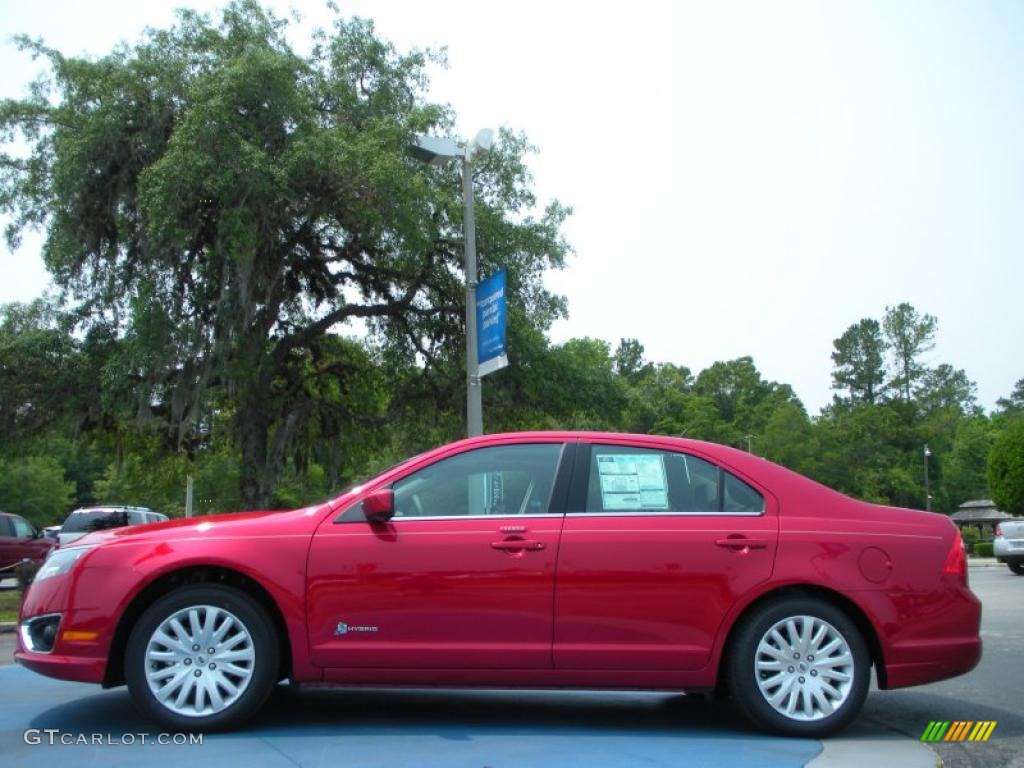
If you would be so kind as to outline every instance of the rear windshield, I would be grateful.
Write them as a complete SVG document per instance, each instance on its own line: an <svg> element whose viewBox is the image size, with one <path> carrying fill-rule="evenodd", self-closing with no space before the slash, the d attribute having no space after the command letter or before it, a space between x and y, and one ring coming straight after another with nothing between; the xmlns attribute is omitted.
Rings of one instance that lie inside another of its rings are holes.
<svg viewBox="0 0 1024 768"><path fill-rule="evenodd" d="M128 513L123 510L91 510L93 511L75 512L68 517L61 530L65 533L90 532L127 526L129 524Z"/></svg>

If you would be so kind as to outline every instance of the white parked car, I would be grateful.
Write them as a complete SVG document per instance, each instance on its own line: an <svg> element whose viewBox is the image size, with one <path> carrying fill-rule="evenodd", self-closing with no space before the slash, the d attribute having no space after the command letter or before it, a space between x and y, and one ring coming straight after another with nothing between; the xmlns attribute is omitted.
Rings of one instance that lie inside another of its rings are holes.
<svg viewBox="0 0 1024 768"><path fill-rule="evenodd" d="M993 543L993 553L999 562L1007 564L1010 570L1017 575L1024 575L1024 519L1000 522L995 529L995 537Z"/></svg>
<svg viewBox="0 0 1024 768"><path fill-rule="evenodd" d="M97 506L74 510L65 521L58 535L59 545L63 547L89 533L101 530L159 522L168 520L167 515L155 512L147 508L126 506Z"/></svg>

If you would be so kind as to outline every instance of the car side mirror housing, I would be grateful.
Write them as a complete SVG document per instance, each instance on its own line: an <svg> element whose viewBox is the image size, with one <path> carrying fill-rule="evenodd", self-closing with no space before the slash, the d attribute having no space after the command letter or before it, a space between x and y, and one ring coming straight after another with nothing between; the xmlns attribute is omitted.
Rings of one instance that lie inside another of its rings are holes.
<svg viewBox="0 0 1024 768"><path fill-rule="evenodd" d="M367 520L372 523L385 523L391 520L395 512L393 491L389 488L382 488L371 493L362 502L363 511Z"/></svg>

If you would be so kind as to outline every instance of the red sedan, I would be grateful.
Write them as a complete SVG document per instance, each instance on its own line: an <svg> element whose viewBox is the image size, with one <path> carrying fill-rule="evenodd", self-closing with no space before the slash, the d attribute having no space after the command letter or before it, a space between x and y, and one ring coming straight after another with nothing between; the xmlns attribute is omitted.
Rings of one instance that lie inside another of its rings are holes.
<svg viewBox="0 0 1024 768"><path fill-rule="evenodd" d="M957 530L943 515L858 502L765 460L720 445L664 437L593 433L524 433L486 436L455 443L416 457L325 503L289 512L214 516L94 533L51 555L24 599L16 659L29 669L58 678L128 687L142 710L172 729L217 729L246 722L280 681L357 685L619 688L727 692L755 723L781 733L819 737L853 721L868 691L872 665L881 688L905 687L964 674L980 661L980 603L968 588L965 556Z"/></svg>

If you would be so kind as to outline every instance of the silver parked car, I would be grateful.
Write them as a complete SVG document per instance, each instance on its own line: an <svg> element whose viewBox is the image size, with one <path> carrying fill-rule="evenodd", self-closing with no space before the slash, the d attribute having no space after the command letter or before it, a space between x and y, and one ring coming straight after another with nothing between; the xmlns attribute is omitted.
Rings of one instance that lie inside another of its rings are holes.
<svg viewBox="0 0 1024 768"><path fill-rule="evenodd" d="M1024 520L1014 520L1000 522L995 529L995 537L993 543L993 552L997 560L1002 563L1006 563L1011 571L1018 575L1024 575Z"/></svg>
<svg viewBox="0 0 1024 768"><path fill-rule="evenodd" d="M168 516L142 507L120 506L98 506L78 509L69 514L58 534L59 546L65 546L90 532L115 528L159 522L169 520Z"/></svg>

